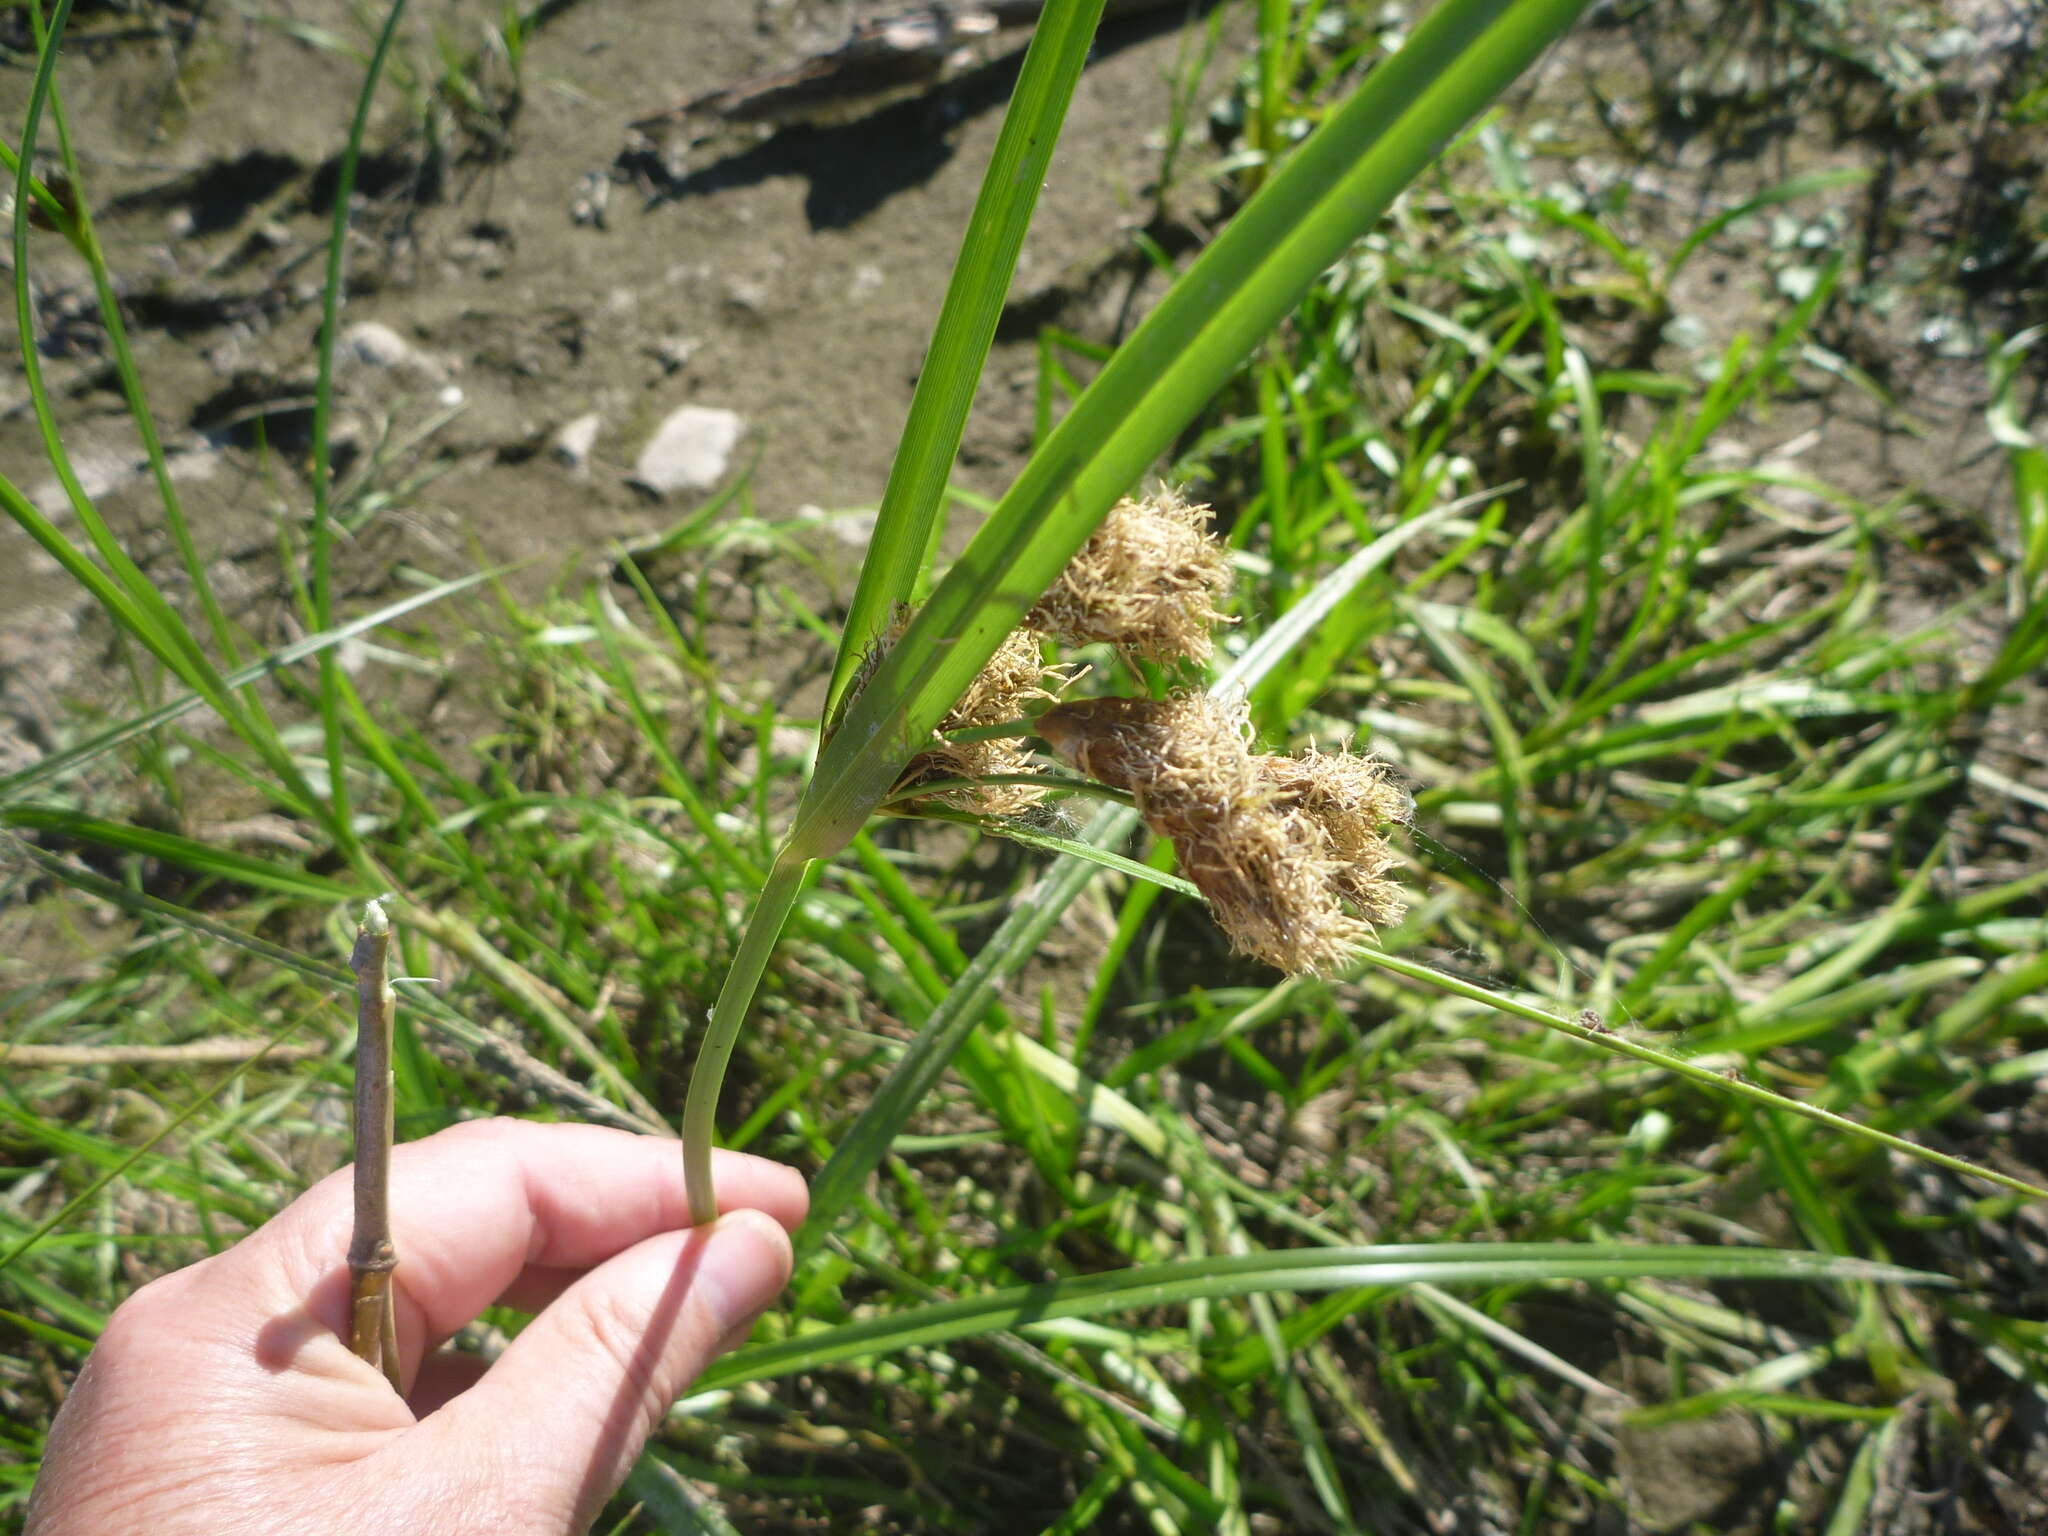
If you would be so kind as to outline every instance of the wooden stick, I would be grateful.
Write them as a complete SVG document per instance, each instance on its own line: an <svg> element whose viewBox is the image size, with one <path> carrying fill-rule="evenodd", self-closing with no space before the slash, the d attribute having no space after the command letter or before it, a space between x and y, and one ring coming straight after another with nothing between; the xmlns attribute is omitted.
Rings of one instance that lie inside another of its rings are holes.
<svg viewBox="0 0 2048 1536"><path fill-rule="evenodd" d="M369 901L349 963L357 979L358 1023L354 1102L354 1228L347 1258L352 1280L351 1351L383 1372L395 1391L402 1391L392 1281L397 1261L389 1220L389 1167L394 1128L392 1056L393 996L388 977L391 928L379 901Z"/></svg>

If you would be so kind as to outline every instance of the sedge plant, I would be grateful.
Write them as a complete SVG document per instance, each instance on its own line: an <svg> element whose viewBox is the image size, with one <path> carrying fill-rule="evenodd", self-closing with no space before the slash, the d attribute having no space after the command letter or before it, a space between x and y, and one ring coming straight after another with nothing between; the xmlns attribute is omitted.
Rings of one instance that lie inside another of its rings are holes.
<svg viewBox="0 0 2048 1536"><path fill-rule="evenodd" d="M1098 8L1050 5L1034 39L944 306L843 632L826 707L827 730L814 772L755 898L693 1069L682 1124L685 1179L697 1219L716 1215L710 1170L719 1088L771 955L815 863L838 854L900 789L907 768L1034 609L1057 604L1084 543L1207 400L1448 141L1572 22L1578 5L1447 0L1295 150L1173 286L1061 419L942 579L910 610L938 536L942 489L1039 176L1025 173L1028 155L1042 168ZM1637 1042L1621 1042L1603 1026L1503 1002L1547 1027L1956 1169L1962 1162ZM878 1113L865 1136L859 1127L827 1167L812 1226L827 1222L873 1162L878 1127L896 1124ZM1365 936L1333 906L1306 968L1333 965ZM898 1072L924 1086L948 1053L942 1048ZM1130 824L1111 812L1085 840L1109 843ZM2014 1176L1975 1168L1980 1177L2033 1196L2044 1192ZM1457 989L1446 977L1388 959L1389 968ZM928 1022L925 1034L942 1040L974 1016L963 1008L959 1024ZM1586 670L1591 629L1581 626L1573 673ZM875 1103L900 1116L906 1103L886 1090ZM1276 939L1269 954L1293 954Z"/></svg>
<svg viewBox="0 0 2048 1536"><path fill-rule="evenodd" d="M849 612L826 711L831 728L792 824L758 895L694 1068L682 1126L691 1209L705 1220L717 1210L709 1173L719 1086L765 968L812 863L843 850L895 787L905 766L1032 606L1042 600L1090 534L1244 358L1436 153L1571 23L1579 4L1448 0L1313 133L1176 283L1055 428L857 693L848 692L860 660L914 590L936 538L942 489L1040 177L1017 174L1026 152L1047 158L1100 7L1049 5L1035 35L936 334L941 339L925 369Z"/></svg>

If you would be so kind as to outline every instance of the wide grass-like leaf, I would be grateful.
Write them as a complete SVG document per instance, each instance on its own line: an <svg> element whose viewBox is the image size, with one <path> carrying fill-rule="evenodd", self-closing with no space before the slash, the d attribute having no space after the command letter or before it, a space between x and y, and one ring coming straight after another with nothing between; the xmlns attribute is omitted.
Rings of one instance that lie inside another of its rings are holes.
<svg viewBox="0 0 2048 1536"><path fill-rule="evenodd" d="M738 1352L713 1365L698 1382L700 1391L815 1369L837 1362L976 1335L1101 1314L1264 1293L1341 1290L1364 1286L1524 1284L1576 1280L1701 1279L1870 1281L1941 1285L1945 1278L1895 1266L1813 1252L1673 1245L1462 1243L1284 1250L1176 1261L1016 1287L909 1309Z"/></svg>
<svg viewBox="0 0 2048 1536"><path fill-rule="evenodd" d="M1085 64L1103 7L1103 0L1054 0L1041 12L979 194L918 381L844 626L826 711L829 720L868 645L884 632L897 603L908 601L935 540L946 485L988 351L1072 93Z"/></svg>

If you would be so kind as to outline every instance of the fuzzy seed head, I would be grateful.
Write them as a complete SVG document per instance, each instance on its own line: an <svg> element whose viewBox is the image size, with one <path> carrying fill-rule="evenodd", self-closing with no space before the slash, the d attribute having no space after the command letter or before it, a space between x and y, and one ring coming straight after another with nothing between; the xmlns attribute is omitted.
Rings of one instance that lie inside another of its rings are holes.
<svg viewBox="0 0 2048 1536"><path fill-rule="evenodd" d="M1231 571L1222 546L1209 532L1211 509L1187 501L1175 491L1163 490L1142 500L1119 501L1025 620L1066 644L1109 642L1128 654L1168 666L1181 661L1206 662L1212 652L1211 629L1225 618L1217 605L1230 589Z"/></svg>
<svg viewBox="0 0 2048 1536"><path fill-rule="evenodd" d="M1243 704L1224 704L1204 694L1184 694L1162 701L1109 698L1056 705L1038 718L1039 733L1062 757L1099 782L1127 790L1150 829L1175 841L1181 871L1200 890L1234 949L1293 973L1323 974L1340 968L1371 933L1369 921L1344 909L1343 899L1362 879L1337 854L1334 840L1303 805L1269 781L1264 759L1251 754L1249 719ZM1374 892L1379 911L1386 901Z"/></svg>
<svg viewBox="0 0 2048 1536"><path fill-rule="evenodd" d="M937 744L916 756L901 782L902 789L915 789L919 784L958 779L983 779L1031 774L1034 766L1029 754L1017 739L1000 739L994 741ZM1026 784L979 784L936 791L923 800L985 816L1004 818L1019 816L1041 803L1045 791Z"/></svg>
<svg viewBox="0 0 2048 1536"><path fill-rule="evenodd" d="M1020 717L1027 702L1055 697L1044 685L1065 680L1041 661L1042 636L1029 628L1013 631L941 722L938 732L1007 723ZM1014 737L975 742L950 742L937 739L910 762L899 784L905 788L952 779L977 779L1028 774L1033 770L1032 757L1022 741ZM990 784L937 791L930 800L949 807L995 817L1015 817L1040 804L1045 792L1030 785ZM885 650L908 625L909 611L905 608L880 646Z"/></svg>
<svg viewBox="0 0 2048 1536"><path fill-rule="evenodd" d="M1412 797L1388 777L1385 765L1374 759L1347 753L1324 754L1312 748L1299 757L1261 756L1256 760L1260 778L1282 807L1294 809L1314 824L1338 870L1335 878L1340 893L1374 925L1397 921L1407 906L1400 888L1383 874L1396 862L1382 830L1387 823L1405 823L1413 815Z"/></svg>
<svg viewBox="0 0 2048 1536"><path fill-rule="evenodd" d="M1028 627L1013 630L941 722L941 731L1010 722L1019 718L1027 701L1050 700L1055 696L1044 687L1048 671L1041 658L1042 635Z"/></svg>

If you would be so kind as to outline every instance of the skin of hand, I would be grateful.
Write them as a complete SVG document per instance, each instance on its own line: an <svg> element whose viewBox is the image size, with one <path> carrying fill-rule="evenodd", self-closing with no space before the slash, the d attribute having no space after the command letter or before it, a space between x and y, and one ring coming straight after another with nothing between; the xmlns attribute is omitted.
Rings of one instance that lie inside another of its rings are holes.
<svg viewBox="0 0 2048 1536"><path fill-rule="evenodd" d="M791 1274L790 1234L806 1214L807 1190L794 1170L741 1153L717 1153L718 1221L691 1229L676 1142L597 1127L496 1120L465 1124L394 1150L391 1182L396 1327L403 1361L404 1398L345 1345L350 1281L344 1258L353 1222L348 1169L327 1178L255 1233L224 1252L146 1285L115 1311L56 1418L26 1522L26 1536L106 1536L111 1533L301 1536L583 1532L625 1476L661 1415L715 1356L742 1341ZM490 1367L437 1348L494 1301L538 1314Z"/></svg>

